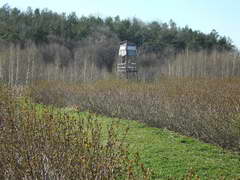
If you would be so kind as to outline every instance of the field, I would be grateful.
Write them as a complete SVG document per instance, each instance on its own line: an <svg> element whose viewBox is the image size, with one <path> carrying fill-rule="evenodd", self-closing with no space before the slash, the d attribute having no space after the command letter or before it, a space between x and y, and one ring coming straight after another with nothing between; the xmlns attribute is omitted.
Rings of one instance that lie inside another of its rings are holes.
<svg viewBox="0 0 240 180"><path fill-rule="evenodd" d="M237 79L214 80L210 81L202 79L197 82L184 79L173 80L167 79L157 83L150 83L132 82L111 80L85 84L73 85L60 82L39 82L31 87L22 90L10 88L1 85L0 117L1 127L0 139L1 161L1 170L0 174L2 178L28 179L49 177L53 179L57 178L64 179L68 178L97 179L224 179L240 179L240 157L238 151L240 145L232 143L239 141L239 123ZM202 109L205 102L212 109ZM171 128L178 125L184 130ZM188 108L185 114L181 113L184 108ZM196 135L205 135L206 139ZM201 117L203 121L199 121L197 117ZM210 88L215 88L215 91L210 91ZM161 110L159 105L164 102L169 104L161 104ZM212 144L207 144L204 141Z"/></svg>
<svg viewBox="0 0 240 180"><path fill-rule="evenodd" d="M140 162L138 157L130 157L126 144L123 140L123 136L116 135L114 123L103 131L102 125L94 115L88 114L83 116L76 113L68 112L65 110L57 109L52 106L45 106L32 103L27 98L21 98L17 99L11 96L11 91L1 87L0 92L0 129L1 127L0 136L0 179L150 179L150 171Z"/></svg>
<svg viewBox="0 0 240 180"><path fill-rule="evenodd" d="M88 83L78 84L69 84L58 82L38 82L29 90L29 94L36 103L53 104L59 107L70 106L74 106L80 111L89 111L111 117L116 117L124 119L135 120L142 122L154 127L163 128L199 139L205 142L218 145L226 149L230 149L236 151L240 151L240 92L239 90L240 78L224 79L209 79L171 78L163 78L163 79L148 83L138 82L130 82L122 80L106 80Z"/></svg>
<svg viewBox="0 0 240 180"><path fill-rule="evenodd" d="M153 128L149 127L146 125L135 121L127 120L119 120L119 129L121 131L127 127L131 128L130 129L127 137L127 141L130 145L130 152L139 152L142 162L153 171L153 179L179 179L184 177L190 172L200 177L200 179L223 179L236 179L240 178L240 157L238 154L225 151L222 148L208 144L203 143L195 139L189 137L183 136L165 129ZM108 124L112 121L116 121L118 120L104 117L100 117L102 122Z"/></svg>

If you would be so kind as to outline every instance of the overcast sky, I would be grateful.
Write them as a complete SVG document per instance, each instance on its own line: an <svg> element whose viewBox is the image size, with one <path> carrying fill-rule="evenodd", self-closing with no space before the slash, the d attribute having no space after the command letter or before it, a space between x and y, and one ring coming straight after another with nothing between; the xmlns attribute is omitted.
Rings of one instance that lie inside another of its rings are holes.
<svg viewBox="0 0 240 180"><path fill-rule="evenodd" d="M167 22L171 19L175 21L177 25L182 27L186 25L195 30L199 30L205 33L209 33L212 29L216 29L220 35L224 35L231 38L236 46L240 49L240 21L239 23L240 15L240 0L0 0L0 7L7 3L12 7L16 7L25 11L27 7L38 8L42 9L45 8L61 13L62 12L68 13L75 12L78 16L85 15L85 16L94 15L103 17L110 16L114 17L118 15L122 18L129 18L136 17L146 22L149 22L155 20L162 22Z"/></svg>

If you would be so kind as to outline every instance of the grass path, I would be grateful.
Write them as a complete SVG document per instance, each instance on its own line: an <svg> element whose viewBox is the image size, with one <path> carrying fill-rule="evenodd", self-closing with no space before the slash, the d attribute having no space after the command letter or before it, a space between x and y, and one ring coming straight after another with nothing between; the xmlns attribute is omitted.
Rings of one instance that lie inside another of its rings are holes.
<svg viewBox="0 0 240 180"><path fill-rule="evenodd" d="M130 152L139 152L143 163L154 171L154 179L165 179L169 177L174 177L178 178L184 175L192 168L201 179L219 179L222 177L226 177L222 179L240 179L240 155L226 151L221 148L208 144L200 142L200 141L171 132L165 129L152 128L136 121L120 120L118 131L121 133L127 127L131 128L126 139L130 145ZM114 119L103 117L99 117L104 125L110 124L112 120L116 121L118 119Z"/></svg>
<svg viewBox="0 0 240 180"><path fill-rule="evenodd" d="M127 120L122 120L100 116L95 117L103 124L103 130L113 122L117 122L117 129L118 133L122 134L128 126L130 129L126 140L130 145L130 152L134 153L139 152L141 159L145 166L152 169L154 173L154 179L168 179L169 177L179 179L185 175L192 168L201 179L236 179L240 180L240 154L230 152L226 151L219 147L201 142L195 139L174 133L165 129L153 128L139 122ZM86 117L88 113L81 113L68 109L62 109L55 112L56 108L47 106L37 105L35 104L38 110L39 115L41 118L41 112L45 110L44 108L52 108L49 110L57 114L60 112L67 113L71 116Z"/></svg>
<svg viewBox="0 0 240 180"><path fill-rule="evenodd" d="M129 130L126 141L130 146L130 152L132 153L139 152L142 161L147 168L151 168L154 173L154 179L180 179L187 174L188 171L192 169L201 179L232 179L240 180L240 154L239 154L224 150L220 147L204 143L192 138L180 135L176 133L163 129L149 127L142 123L135 121L110 118L102 116L96 116L102 123L103 127L106 127L117 120L117 129L118 133L123 134L128 126ZM80 113L80 116L86 116L87 113Z"/></svg>

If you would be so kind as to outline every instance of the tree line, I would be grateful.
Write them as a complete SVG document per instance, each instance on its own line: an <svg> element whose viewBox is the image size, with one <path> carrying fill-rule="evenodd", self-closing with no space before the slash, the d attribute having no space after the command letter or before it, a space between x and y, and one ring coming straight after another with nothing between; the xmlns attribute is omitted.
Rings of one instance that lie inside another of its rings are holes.
<svg viewBox="0 0 240 180"><path fill-rule="evenodd" d="M175 22L171 20L167 23L153 21L149 23L146 23L137 18L127 19L121 19L119 16L103 18L94 16L87 16L78 17L74 12L68 15L64 13L60 14L47 9L42 10L38 9L34 10L29 7L26 11L22 11L16 8L12 8L6 4L0 8L0 39L15 43L18 42L24 45L26 41L30 40L38 44L56 42L63 44L69 49L74 48L75 43L92 36L97 33L99 35L115 36L120 40L128 40L135 43L145 52L155 52L168 53L172 52L176 53L187 49L196 51L203 50L210 50L229 51L235 48L230 39L224 36L219 35L217 31L213 30L207 34L197 30L194 30L187 26L183 27L178 27Z"/></svg>
<svg viewBox="0 0 240 180"><path fill-rule="evenodd" d="M136 18L128 19L121 19L119 16L113 17L102 18L94 16L87 16L78 17L75 12L68 15L64 13L60 14L47 9L34 9L29 8L24 11L4 5L0 10L0 81L8 82L9 85L22 84L27 84L35 80L61 80L69 82L85 82L104 78L111 75L115 70L119 46L119 42L123 40L128 40L137 44L138 48L138 53L137 62L139 79L147 80L157 78L163 75L173 76L202 77L221 77L240 76L240 59L234 46L229 38L220 35L214 30L207 34L192 29L188 27L179 27L172 20L167 23L155 22L146 23Z"/></svg>

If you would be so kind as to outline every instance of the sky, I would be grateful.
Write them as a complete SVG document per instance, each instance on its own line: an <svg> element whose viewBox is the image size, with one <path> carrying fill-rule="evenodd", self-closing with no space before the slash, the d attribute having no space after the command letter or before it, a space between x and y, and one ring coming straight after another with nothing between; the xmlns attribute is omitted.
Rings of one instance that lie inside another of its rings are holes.
<svg viewBox="0 0 240 180"><path fill-rule="evenodd" d="M115 17L115 16L119 15L121 19L135 17L147 22L155 21L164 22L168 22L171 18L178 26L183 27L187 25L194 30L198 30L206 33L210 33L214 29L222 36L230 37L239 50L240 48L240 21L239 23L240 15L240 0L0 0L0 7L7 3L11 7L16 7L22 10L26 10L28 6L33 9L38 8L42 9L46 8L55 12L62 13L64 12L68 14L75 11L78 16L86 15L84 16L92 15L99 16L103 18L109 16Z"/></svg>

